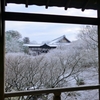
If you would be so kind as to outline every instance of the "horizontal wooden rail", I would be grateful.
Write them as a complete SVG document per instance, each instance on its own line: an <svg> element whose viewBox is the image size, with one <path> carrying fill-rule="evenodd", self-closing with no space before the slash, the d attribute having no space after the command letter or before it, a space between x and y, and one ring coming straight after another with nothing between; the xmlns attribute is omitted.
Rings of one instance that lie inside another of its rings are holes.
<svg viewBox="0 0 100 100"><path fill-rule="evenodd" d="M5 12L5 15L4 13L5 20L10 21L29 21L33 22L31 21L36 22L42 22L57 23L61 23L65 24L63 23L76 24L83 24L94 25L98 25L100 22L100 20L97 18L83 17L68 16L58 15L43 14L28 13L21 13L9 12Z"/></svg>
<svg viewBox="0 0 100 100"><path fill-rule="evenodd" d="M5 92L4 96L5 98L8 97L12 97L21 96L32 95L43 94L47 93L45 94L54 93L55 95L58 94L60 95L62 92L66 92L77 91L87 90L100 89L100 85L94 85L92 86L82 86L76 87L62 88L56 88L44 89L36 90L24 91L10 92Z"/></svg>

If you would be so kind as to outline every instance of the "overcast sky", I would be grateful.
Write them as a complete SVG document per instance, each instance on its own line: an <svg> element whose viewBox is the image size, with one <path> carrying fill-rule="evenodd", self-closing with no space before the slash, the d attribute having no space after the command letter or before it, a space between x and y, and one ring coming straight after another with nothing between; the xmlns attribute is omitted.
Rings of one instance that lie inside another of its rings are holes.
<svg viewBox="0 0 100 100"><path fill-rule="evenodd" d="M15 30L19 32L22 36L23 38L28 36L31 41L35 41L39 43L41 43L43 41L50 41L63 35L67 35L65 36L71 41L73 41L77 39L77 34L79 34L79 30L84 26L77 24L79 25L73 24L64 24L48 23L31 22L21 22L15 21L17 22L13 21L6 21L6 31L11 30ZM60 7L62 8L54 7L50 7L47 9L46 10L44 6L28 6L28 8L25 7L25 5L18 5L12 4L8 4L6 7L6 11L16 12L20 12L37 13L53 14L58 15L67 15L72 16L70 15L78 16L93 17L97 17L97 12L92 10L86 10L83 12L82 13L81 9L77 9L71 8L65 11L64 8Z"/></svg>

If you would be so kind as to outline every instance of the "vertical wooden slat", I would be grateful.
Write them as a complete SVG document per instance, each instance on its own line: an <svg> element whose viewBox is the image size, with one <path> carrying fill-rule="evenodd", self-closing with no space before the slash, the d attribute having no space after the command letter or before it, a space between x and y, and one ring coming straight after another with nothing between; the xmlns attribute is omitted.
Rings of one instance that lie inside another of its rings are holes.
<svg viewBox="0 0 100 100"><path fill-rule="evenodd" d="M99 65L98 69L99 81L99 85L100 83L100 9L98 9L97 12L98 22L99 20L98 25L98 53ZM98 2L98 8L100 4L100 0L98 0L97 4ZM99 100L100 100L100 86L99 88Z"/></svg>
<svg viewBox="0 0 100 100"><path fill-rule="evenodd" d="M65 10L67 10L70 4L71 0L67 0L65 6Z"/></svg>
<svg viewBox="0 0 100 100"><path fill-rule="evenodd" d="M54 95L53 100L61 100L61 93L57 92L59 93L54 93Z"/></svg>
<svg viewBox="0 0 100 100"><path fill-rule="evenodd" d="M99 77L99 85L100 83L100 25L99 23L98 27L98 51L99 53L98 54L99 58L98 56L99 60L99 67L98 71L99 75L98 73ZM100 9L98 9L98 18L99 20L100 21ZM99 88L99 100L100 100L100 86ZM99 2L98 1L98 3L99 3ZM98 24L99 22L100 23L100 22L99 21Z"/></svg>
<svg viewBox="0 0 100 100"><path fill-rule="evenodd" d="M82 11L84 11L86 7L91 0L85 0L85 2L82 8Z"/></svg>
<svg viewBox="0 0 100 100"><path fill-rule="evenodd" d="M26 0L26 2L25 6L28 7L28 0Z"/></svg>
<svg viewBox="0 0 100 100"><path fill-rule="evenodd" d="M4 5L4 0L0 0L0 100L4 100L4 18L3 20L4 16L3 18L4 11L4 7L5 3Z"/></svg>
<svg viewBox="0 0 100 100"><path fill-rule="evenodd" d="M48 9L48 7L50 0L47 0L46 3L46 4L45 8Z"/></svg>

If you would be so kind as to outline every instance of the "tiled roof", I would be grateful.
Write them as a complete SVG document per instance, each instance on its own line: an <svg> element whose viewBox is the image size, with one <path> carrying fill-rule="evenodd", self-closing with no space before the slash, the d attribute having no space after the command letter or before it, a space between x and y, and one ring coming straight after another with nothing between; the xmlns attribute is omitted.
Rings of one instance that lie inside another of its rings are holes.
<svg viewBox="0 0 100 100"><path fill-rule="evenodd" d="M23 46L28 47L37 47L35 48L47 46L50 47L56 47L57 45L44 44L23 44Z"/></svg>
<svg viewBox="0 0 100 100"><path fill-rule="evenodd" d="M66 41L65 43L70 43L70 42L65 36L65 35L62 36L57 38L49 42L49 44L56 44L61 43L59 41L63 39L67 40Z"/></svg>

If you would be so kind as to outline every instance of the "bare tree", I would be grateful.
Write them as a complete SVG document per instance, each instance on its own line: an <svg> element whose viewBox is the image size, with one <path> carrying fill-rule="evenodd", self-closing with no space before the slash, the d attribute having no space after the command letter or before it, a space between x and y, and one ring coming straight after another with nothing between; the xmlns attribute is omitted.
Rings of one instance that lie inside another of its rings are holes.
<svg viewBox="0 0 100 100"><path fill-rule="evenodd" d="M85 60L86 58L87 56L88 60L87 58L88 63L90 60L90 63L94 65L94 67L95 65L98 71L98 37L97 30L97 26L84 26L84 27L80 29L80 32L78 36L79 38L80 39L84 42L82 44L85 50L85 52L88 54L86 55Z"/></svg>
<svg viewBox="0 0 100 100"><path fill-rule="evenodd" d="M71 76L78 72L79 72L80 68L77 67L80 59L80 56L78 59L75 54L72 59L72 56L71 55L69 59L68 57L67 59L60 55L51 55L54 56L55 57L51 57L50 58L51 54L43 55L38 56L34 57L22 54L7 54L6 57L6 80L5 84L6 86L5 88L6 92L15 91L27 90L34 89L49 88L62 87L66 85L68 80L67 79ZM72 63L69 63L70 60L75 60L70 62ZM25 97L24 99L21 100L25 100ZM49 58L49 59L47 58L48 56ZM29 98L28 96L27 99Z"/></svg>
<svg viewBox="0 0 100 100"><path fill-rule="evenodd" d="M97 30L97 26L84 26L82 29L81 27L78 37L84 41L87 45L88 48L93 49L97 49L98 45L98 37Z"/></svg>
<svg viewBox="0 0 100 100"><path fill-rule="evenodd" d="M23 40L24 44L29 44L30 42L30 41L29 37L24 37Z"/></svg>
<svg viewBox="0 0 100 100"><path fill-rule="evenodd" d="M92 36L91 38L89 37L87 38L86 42L84 39L82 35L82 39L79 41L74 42L76 43L71 43L68 46L63 48L63 51L61 47L50 51L50 52L46 54L42 54L37 56L31 56L23 54L15 53L10 53L6 54L6 71L5 88L6 92L14 91L29 90L33 89L31 90L46 88L65 87L71 86L70 79L76 80L80 81L80 76L78 75L81 75L82 71L87 70L85 69L89 67L89 63L91 67L94 63L93 60L95 61L97 53L97 51L96 53L93 46L93 49L92 46L93 42L94 42L97 43L94 41L93 40L94 38L91 40ZM19 99L24 100L31 100L32 98L36 100L37 100L40 98L43 100L47 99L49 98L48 94L42 94L44 95L32 96L34 95L28 96L19 97ZM74 93L67 92L69 93L65 93L67 99L68 94L74 98L76 98L77 92L72 92ZM92 45L89 48L83 44L87 43L88 45L88 40L90 44ZM92 49L92 51L90 48L91 47ZM79 82L78 85L80 85ZM12 98L8 99L11 100L11 99ZM83 42L80 42L81 41Z"/></svg>

